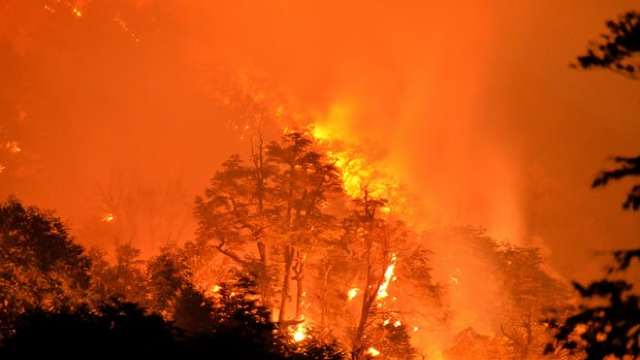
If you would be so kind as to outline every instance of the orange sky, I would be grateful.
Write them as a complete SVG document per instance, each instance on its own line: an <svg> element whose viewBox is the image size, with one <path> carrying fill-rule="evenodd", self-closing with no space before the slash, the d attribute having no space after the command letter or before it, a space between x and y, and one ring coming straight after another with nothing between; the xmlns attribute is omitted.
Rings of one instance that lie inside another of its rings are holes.
<svg viewBox="0 0 640 360"><path fill-rule="evenodd" d="M459 224L483 225L499 238L543 246L553 266L566 277L581 277L601 269L592 254L597 249L636 245L640 232L637 215L621 212L620 203L627 187L619 183L598 192L588 186L609 155L638 153L640 84L608 72L582 72L566 66L603 28L604 21L638 4L633 1L540 1L379 2L351 1L298 2L276 1L83 1L9 0L0 4L0 66L4 86L0 87L0 126L4 121L21 144L20 163L0 175L0 197L12 193L29 202L57 210L79 233L100 216L99 190L119 183L142 194L161 191L170 183L179 182L184 188L180 212L188 214L192 197L203 189L215 168L226 156L249 146L230 125L239 115L222 107L213 98L226 74L249 73L264 76L297 109L322 115L337 103L349 108L350 116L345 127L355 142L374 144L415 197L422 221L428 226ZM83 16L74 16L73 5Z"/></svg>

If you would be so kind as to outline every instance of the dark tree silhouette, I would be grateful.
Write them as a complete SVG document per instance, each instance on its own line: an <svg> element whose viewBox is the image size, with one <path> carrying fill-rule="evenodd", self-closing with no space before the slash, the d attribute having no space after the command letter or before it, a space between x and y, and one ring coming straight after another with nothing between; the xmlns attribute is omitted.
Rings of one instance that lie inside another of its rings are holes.
<svg viewBox="0 0 640 360"><path fill-rule="evenodd" d="M615 262L608 272L608 277L584 285L574 282L573 286L584 300L575 313L563 320L551 319L549 323L555 338L553 343L547 344L545 352L550 353L565 349L573 353L584 351L588 360L611 358L626 358L637 359L640 355L640 298L632 292L634 286L625 280L610 277L628 269L634 257L640 259L640 249L614 250L613 255ZM639 70L639 65L630 63L631 59L640 53L640 14L632 11L606 23L610 33L602 36L605 42L589 49L586 55L578 57L579 66L584 69L595 68L605 68L633 75ZM592 183L593 187L605 186L611 181L640 175L640 157L619 157L613 158L620 166L615 169L602 171ZM633 186L622 207L634 211L640 210L640 183Z"/></svg>
<svg viewBox="0 0 640 360"><path fill-rule="evenodd" d="M177 351L173 327L159 316L146 314L140 307L132 303L117 303L113 305L105 305L97 310L91 310L86 305L73 310L68 308L53 311L37 308L26 311L15 320L15 333L3 341L0 350L0 357L9 359L18 358L36 358L42 356L50 358L85 358L89 357L108 358L129 358L135 356L143 357L175 355Z"/></svg>
<svg viewBox="0 0 640 360"><path fill-rule="evenodd" d="M631 76L634 76L640 68L638 63L631 63L631 59L640 52L640 13L634 11L630 11L620 16L615 20L610 20L605 23L609 31L601 36L604 41L592 43L586 54L577 57L577 66L585 69L596 68L605 68Z"/></svg>
<svg viewBox="0 0 640 360"><path fill-rule="evenodd" d="M0 336L6 331L9 323L14 316L31 307L38 306L50 308L76 304L85 296L90 283L89 272L91 264L82 247L74 243L62 221L51 214L32 207L24 207L18 200L10 198L9 200L0 204Z"/></svg>
<svg viewBox="0 0 640 360"><path fill-rule="evenodd" d="M170 316L171 308L175 303L177 295L187 296L188 291L193 289L189 277L189 272L183 256L177 252L170 248L163 248L161 253L147 262L147 275L148 291L151 299L149 305L150 309L166 316ZM182 289L186 291L181 294Z"/></svg>
<svg viewBox="0 0 640 360"><path fill-rule="evenodd" d="M640 156L636 157L615 157L614 161L620 165L618 168L610 170L605 170L600 173L592 183L592 188L605 186L612 180L618 180L629 177L640 176ZM635 184L631 189L626 199L623 203L623 208L625 209L640 210L640 184Z"/></svg>
<svg viewBox="0 0 640 360"><path fill-rule="evenodd" d="M555 342L546 345L545 353L552 353L562 349L567 350L571 353L585 351L587 360L597 360L613 356L621 359L627 357L635 359L640 355L640 298L631 292L634 286L623 280L606 278L584 285L574 282L574 287L584 301L574 314L560 321L551 318L549 325L554 332ZM617 269L623 270L627 268L623 263L617 261Z"/></svg>

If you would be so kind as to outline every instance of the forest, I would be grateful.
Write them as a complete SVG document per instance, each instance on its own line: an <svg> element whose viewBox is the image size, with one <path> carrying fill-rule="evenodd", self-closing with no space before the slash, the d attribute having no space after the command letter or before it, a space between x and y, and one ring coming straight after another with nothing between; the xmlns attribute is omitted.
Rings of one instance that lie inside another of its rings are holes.
<svg viewBox="0 0 640 360"><path fill-rule="evenodd" d="M565 278L548 263L545 249L533 243L506 241L482 226L447 223L425 226L418 221L417 198L392 171L379 164L370 148L336 136L336 127L301 120L262 92L239 85L214 97L227 112L243 115L232 127L241 133L243 152L214 148L225 160L209 170L209 181L189 203L187 216L170 208L181 199L181 186L170 184L164 194L169 210L162 210L162 202L143 190L128 193L117 186L101 189L102 211L93 226L81 233L56 210L23 201L18 193L0 201L0 358L157 357L233 359L385 360L586 359L640 359L640 298L635 290L635 259L640 260L640 248L609 249L608 265L600 278L585 282ZM579 74L605 69L634 83L640 66L635 62L640 51L640 13L630 11L606 22L606 32L569 66ZM624 155L613 157L612 166L595 175L591 187L599 188L640 176L640 157ZM20 134L0 122L0 176L19 178ZM633 183L621 203L626 215L640 210L640 184ZM84 16L81 8L58 3L44 8L51 13L66 11L71 22ZM158 251L150 252L135 245L137 235L164 239ZM124 22L117 22L135 42L140 41ZM140 218L148 222L148 228L135 227ZM88 234L97 236L92 242L82 237ZM29 115L18 111L19 122ZM0 177L0 187L10 183Z"/></svg>

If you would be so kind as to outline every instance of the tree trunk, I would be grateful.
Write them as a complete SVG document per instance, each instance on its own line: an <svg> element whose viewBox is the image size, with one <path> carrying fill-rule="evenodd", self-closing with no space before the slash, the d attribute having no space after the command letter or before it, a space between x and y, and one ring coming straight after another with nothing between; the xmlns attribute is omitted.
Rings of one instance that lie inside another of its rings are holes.
<svg viewBox="0 0 640 360"><path fill-rule="evenodd" d="M279 313L278 317L278 321L281 325L285 322L286 316L286 307L289 296L289 282L291 270L293 259L294 251L292 247L287 245L284 252L284 272L281 295L281 300Z"/></svg>
<svg viewBox="0 0 640 360"><path fill-rule="evenodd" d="M296 282L296 305L295 320L301 320L302 316L302 309L304 293L304 271L305 255L300 252L297 252L296 261L294 268L294 278Z"/></svg>
<svg viewBox="0 0 640 360"><path fill-rule="evenodd" d="M258 286L262 297L263 303L265 306L269 307L270 303L270 282L268 269L267 256L267 246L261 241L257 241L257 246L260 258L260 268L257 275Z"/></svg>

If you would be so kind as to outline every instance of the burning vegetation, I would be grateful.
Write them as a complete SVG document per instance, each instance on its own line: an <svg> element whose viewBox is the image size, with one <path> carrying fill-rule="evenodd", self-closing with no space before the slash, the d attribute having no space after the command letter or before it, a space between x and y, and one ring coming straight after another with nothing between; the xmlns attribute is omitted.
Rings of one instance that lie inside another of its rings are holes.
<svg viewBox="0 0 640 360"><path fill-rule="evenodd" d="M82 317L99 323L115 311L129 311L162 324L169 335L175 325L187 339L176 337L167 351L209 344L191 343L221 336L241 336L234 341L251 341L254 350L268 346L267 352L295 358L340 359L348 355L353 359L418 359L422 356L455 360L470 357L466 347L496 346L506 357L535 358L540 344L549 341L539 320L550 307L561 308L567 301L564 285L544 272L537 250L498 243L477 229L446 229L429 232L419 231L407 225L390 200L380 196L387 191L380 185L372 191L366 185L387 183L370 177L375 173L358 172L360 189L349 188L350 169L333 156L326 139L316 140L312 132L287 130L276 142L256 137L246 156L233 155L216 171L204 193L196 199L195 211L198 227L195 240L165 246L160 254L144 260L141 251L124 242L117 247L112 260L101 250L87 251L73 242L60 220L11 200L3 205L2 229L6 290L3 320L7 349L19 348L19 338L21 321L35 317L41 321L39 311L51 311L54 317ZM451 339L447 338L460 319L451 306L469 296L477 279L475 273L493 275L501 312L482 320L499 326L484 336L468 336L470 329ZM429 244L446 256L452 256L458 267L446 276L456 280L441 284L435 280ZM120 220L112 211L100 217L105 226L116 226ZM233 334L236 320L260 334ZM238 305L245 320L236 319Z"/></svg>
<svg viewBox="0 0 640 360"><path fill-rule="evenodd" d="M198 88L217 108L229 131L243 148L237 155L216 149L225 156L194 200L178 180L163 188L146 188L119 178L99 184L98 199L76 240L67 224L50 211L27 206L12 196L0 204L0 358L25 358L44 354L74 357L97 353L107 356L249 359L372 360L563 359L638 358L638 297L631 294L632 284L608 278L585 286L574 283L578 296L570 292L570 285L548 266L540 248L495 239L484 229L473 226L425 223L418 215L420 202L408 191L379 148L350 131L352 111L349 101L329 101L323 112L292 103L263 77L229 69L207 72ZM100 31L117 33L133 53L148 42L151 47L173 40L157 25L169 11L158 1L123 1L122 14L106 2L47 0L30 10L71 27L96 16ZM39 164L26 129L31 116L14 100L10 110L0 113L7 121L0 123L0 185L26 178ZM577 59L582 68L605 67L632 77L639 69L626 58L638 51L638 13L630 13L608 24L613 36L603 38L609 42ZM603 172L593 186L638 173L639 157L617 157L620 168ZM640 251L616 251L613 275L627 269ZM639 187L634 186L623 207L639 210ZM138 238L152 239L154 249L136 247ZM131 20L145 11L152 13L138 23ZM195 56L184 61L194 66L201 60Z"/></svg>

